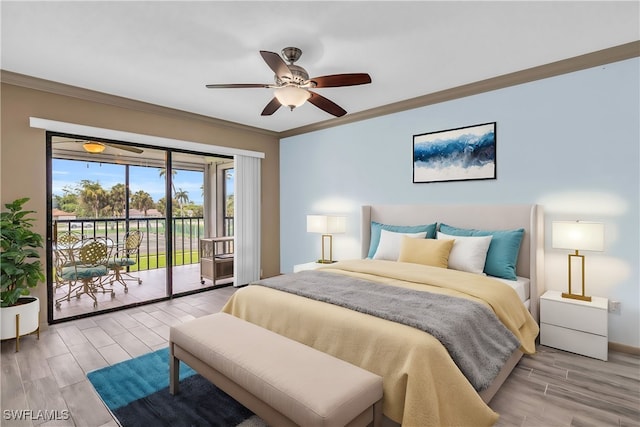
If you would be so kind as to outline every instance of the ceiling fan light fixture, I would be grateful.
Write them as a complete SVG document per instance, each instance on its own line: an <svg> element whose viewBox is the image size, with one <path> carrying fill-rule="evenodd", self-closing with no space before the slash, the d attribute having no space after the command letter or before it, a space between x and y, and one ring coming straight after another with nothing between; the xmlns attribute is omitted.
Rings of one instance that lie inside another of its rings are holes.
<svg viewBox="0 0 640 427"><path fill-rule="evenodd" d="M288 106L291 110L304 104L312 95L306 90L295 86L283 86L275 89L274 94L277 100L284 106Z"/></svg>
<svg viewBox="0 0 640 427"><path fill-rule="evenodd" d="M106 148L106 146L98 142L92 141L88 141L83 144L83 148L88 152L94 154L102 153Z"/></svg>

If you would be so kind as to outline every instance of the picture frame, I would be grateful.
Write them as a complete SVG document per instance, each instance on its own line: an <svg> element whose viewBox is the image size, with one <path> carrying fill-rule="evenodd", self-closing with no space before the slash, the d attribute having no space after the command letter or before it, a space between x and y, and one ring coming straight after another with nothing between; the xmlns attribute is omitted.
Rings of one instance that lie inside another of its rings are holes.
<svg viewBox="0 0 640 427"><path fill-rule="evenodd" d="M456 181L496 179L496 121L457 128L419 134L413 136L413 183L424 183Z"/></svg>

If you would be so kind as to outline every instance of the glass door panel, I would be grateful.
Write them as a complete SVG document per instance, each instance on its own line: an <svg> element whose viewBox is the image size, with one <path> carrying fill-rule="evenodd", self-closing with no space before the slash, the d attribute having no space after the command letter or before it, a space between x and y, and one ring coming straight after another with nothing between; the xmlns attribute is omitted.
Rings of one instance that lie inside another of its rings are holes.
<svg viewBox="0 0 640 427"><path fill-rule="evenodd" d="M207 237L208 221L205 217L205 179L208 169L206 156L181 153L172 153L171 161L172 221L172 242L173 252L172 263L173 267L172 276L172 289L173 295L200 290L213 286L210 280L202 277L200 269L200 240Z"/></svg>
<svg viewBox="0 0 640 427"><path fill-rule="evenodd" d="M150 301L168 296L167 267L167 261L168 253L167 249L166 204L166 182L167 178L165 174L166 154L163 150L144 148L145 158L134 164L130 164L128 168L128 180L129 186L127 210L126 237L123 243L128 244L128 249L135 252L134 245L140 240L136 263L130 260L129 275L133 284L128 286L130 294L133 290L132 286L137 287L140 302Z"/></svg>
<svg viewBox="0 0 640 427"><path fill-rule="evenodd" d="M160 173L164 165L165 151L122 145L103 144L99 153L86 152L83 140L53 136L51 148L51 243L49 249L51 253L50 287L49 291L50 313L49 318L53 321L87 315L97 312L167 297L166 264L163 260L166 245L165 220L158 208L158 203L164 196L164 178ZM88 242L90 238L105 243L107 252L106 261L100 261L79 259L82 249L71 254L71 242ZM97 276L87 283L82 282L83 271L78 266L94 268ZM56 261L75 254L74 261L56 265Z"/></svg>

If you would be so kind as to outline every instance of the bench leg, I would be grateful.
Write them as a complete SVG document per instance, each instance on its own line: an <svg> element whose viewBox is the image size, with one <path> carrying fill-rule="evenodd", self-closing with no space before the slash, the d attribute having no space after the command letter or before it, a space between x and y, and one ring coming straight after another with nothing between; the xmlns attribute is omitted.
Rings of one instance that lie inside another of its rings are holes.
<svg viewBox="0 0 640 427"><path fill-rule="evenodd" d="M180 360L174 356L173 343L170 343L169 364L169 382L170 380L169 390L171 395L179 394L179 378Z"/></svg>
<svg viewBox="0 0 640 427"><path fill-rule="evenodd" d="M382 423L383 414L382 409L382 399L373 404L373 427L381 427Z"/></svg>

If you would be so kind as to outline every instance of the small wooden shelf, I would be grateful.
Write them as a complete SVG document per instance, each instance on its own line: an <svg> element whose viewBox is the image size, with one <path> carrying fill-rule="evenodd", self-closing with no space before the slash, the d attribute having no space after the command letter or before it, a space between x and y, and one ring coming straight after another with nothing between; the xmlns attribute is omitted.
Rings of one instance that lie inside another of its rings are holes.
<svg viewBox="0 0 640 427"><path fill-rule="evenodd" d="M201 283L204 284L204 279L212 280L215 286L217 280L224 279L233 278L234 270L233 236L222 237L206 238L200 239L200 267Z"/></svg>

